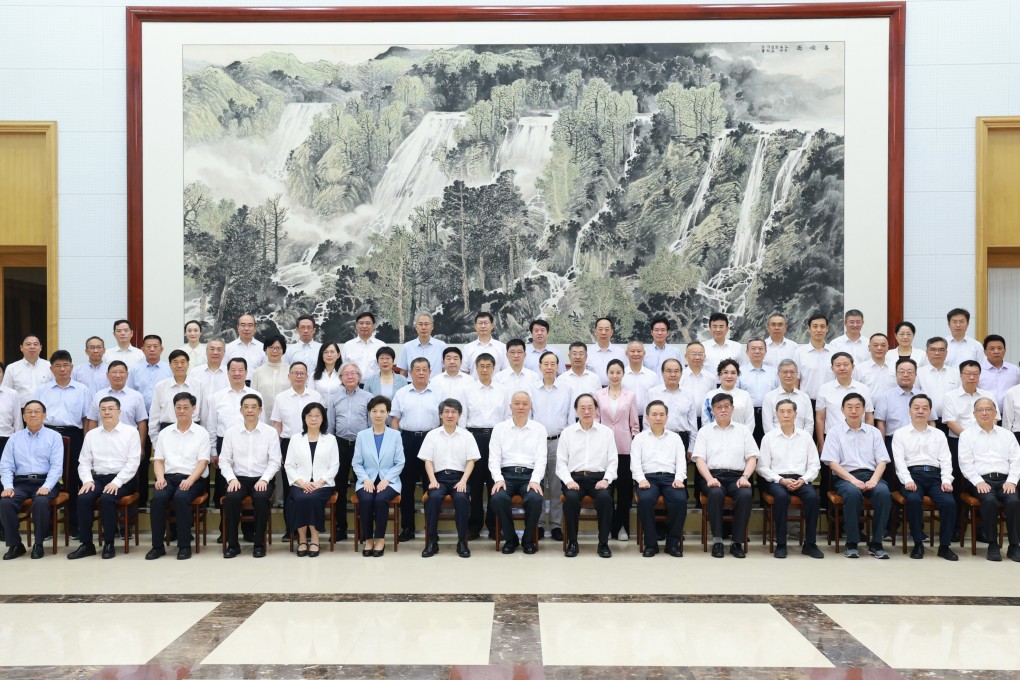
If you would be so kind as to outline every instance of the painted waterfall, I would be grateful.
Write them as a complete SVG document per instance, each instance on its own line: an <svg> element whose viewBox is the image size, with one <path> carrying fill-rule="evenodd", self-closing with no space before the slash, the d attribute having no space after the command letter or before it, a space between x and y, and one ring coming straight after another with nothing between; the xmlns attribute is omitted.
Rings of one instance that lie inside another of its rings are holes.
<svg viewBox="0 0 1020 680"><path fill-rule="evenodd" d="M213 335L229 334L239 313L255 309L262 332L291 329L298 314L315 314L327 339L351 338L355 312L372 308L381 322L379 336L390 343L404 340L417 310L434 313L437 334L455 343L469 339L475 309L494 313L501 337L525 337L530 318L549 318L554 342L586 337L594 319L607 314L617 319L617 337L646 336L651 318L663 314L674 321L673 341L684 342L701 335L708 314L719 309L730 314L735 338L761 333L766 316L776 309L788 314L793 337L803 337L804 321L817 310L837 319L843 307L844 88L842 43L618 45L323 46L317 59L315 46L187 46L183 61L185 290L186 315L206 322Z"/></svg>

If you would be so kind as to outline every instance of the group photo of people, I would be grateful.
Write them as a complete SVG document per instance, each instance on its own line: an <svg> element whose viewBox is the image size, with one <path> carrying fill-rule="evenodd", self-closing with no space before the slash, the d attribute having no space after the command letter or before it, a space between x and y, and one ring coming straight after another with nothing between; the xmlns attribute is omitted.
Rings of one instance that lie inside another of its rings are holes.
<svg viewBox="0 0 1020 680"><path fill-rule="evenodd" d="M116 557L118 543L147 512L152 541L144 559L157 560L175 546L177 560L190 559L199 539L196 519L218 509L220 556L265 558L282 509L282 541L297 557L314 558L343 541L355 541L362 557L383 557L388 544L417 544L424 559L446 552L468 559L475 541L488 538L504 554L534 554L542 543L572 559L585 551L607 559L636 533L641 557L683 557L700 537L685 526L691 510L704 515L703 551L713 558L746 557L753 509L761 506L772 557L824 558L818 533L845 558L890 559L888 547L902 532L911 559L924 559L928 542L939 559L958 561L954 543L984 542L987 560L1020 562L1020 367L1005 360L1007 339L993 333L979 341L967 335L971 313L958 307L947 312L947 333L920 341L910 321L897 322L893 336L866 332L864 314L853 308L840 319L810 316L805 345L789 340L786 315L773 313L758 338L735 342L725 313L708 315L708 338L681 346L667 342L673 327L665 317L652 320L650 338L616 338L613 318L598 318L588 338L553 347L547 319L531 321L529 337L499 341L491 312L474 313L475 340L458 346L434 337L432 315L422 312L413 321L417 336L396 348L375 337L377 319L370 310L357 314L352 339L320 338L315 318L300 316L289 339L279 332L256 338L257 319L248 313L237 319L235 340L204 339L201 321L187 321L182 346L149 333L136 341L131 321L117 320L110 348L99 334L86 339L83 363L61 348L44 357L39 336L26 335L20 346L23 358L4 366L0 398L0 522L7 547L2 559L44 558L48 539L55 553L61 529L78 542L65 558ZM925 513L938 513L937 537L926 532ZM597 540L582 542L580 522L587 518Z"/></svg>

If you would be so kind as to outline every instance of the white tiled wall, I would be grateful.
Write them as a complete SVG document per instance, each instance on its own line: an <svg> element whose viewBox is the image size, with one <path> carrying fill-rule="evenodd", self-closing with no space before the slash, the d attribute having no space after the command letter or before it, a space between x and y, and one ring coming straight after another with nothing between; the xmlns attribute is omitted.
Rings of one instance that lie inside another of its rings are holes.
<svg viewBox="0 0 1020 680"><path fill-rule="evenodd" d="M96 332L110 339L110 322L126 312L125 113L124 0L0 0L0 119L58 120L59 127L61 343L81 359L85 337ZM906 63L906 131L905 316L916 324L921 338L945 331L944 311L953 306L974 307L974 118L979 115L1020 115L1020 0L908 0ZM384 5L386 0L349 3L275 0L266 4L251 0L213 3L207 0L139 0L138 5ZM487 4L476 0L446 0L429 4Z"/></svg>

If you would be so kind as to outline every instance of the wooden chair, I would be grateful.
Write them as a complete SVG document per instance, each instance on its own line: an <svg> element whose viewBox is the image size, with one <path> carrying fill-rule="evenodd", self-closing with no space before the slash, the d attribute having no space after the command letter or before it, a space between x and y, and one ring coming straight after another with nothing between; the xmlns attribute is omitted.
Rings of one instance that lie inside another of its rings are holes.
<svg viewBox="0 0 1020 680"><path fill-rule="evenodd" d="M335 551L336 535L336 527L335 522L336 506L338 499L338 493L334 491L327 501L325 506L326 512L325 521L329 529L329 544L330 552ZM290 552L294 552L294 545L296 532L289 532L289 546ZM360 525L356 522L355 532L356 538L358 535L358 530ZM357 548L357 539L355 542L355 548Z"/></svg>
<svg viewBox="0 0 1020 680"><path fill-rule="evenodd" d="M707 509L708 499L706 493L700 493L700 500L702 508L701 515L702 519L701 536L703 548L703 552L708 552L708 514ZM724 497L724 513L727 510L732 511L734 506L733 499L728 496ZM745 535L743 541L743 547L746 554L749 548L749 538L748 533L745 529ZM732 522L732 517L728 517L724 514L724 522Z"/></svg>
<svg viewBox="0 0 1020 680"><path fill-rule="evenodd" d="M442 501L438 518L441 521L455 521L456 518L452 495L447 494ZM425 543L428 544L430 537L428 530L428 523L426 520L425 527ZM428 496L427 490L422 496L422 504L424 508Z"/></svg>
<svg viewBox="0 0 1020 680"><path fill-rule="evenodd" d="M394 552L398 551L400 528L400 505L401 495L397 494L388 504L387 521L393 522L393 548ZM356 492L351 498L355 519L354 523L355 527L355 538L353 546L354 551L358 553L361 541L361 524L359 510L359 502ZM331 528L331 535L335 529Z"/></svg>
<svg viewBox="0 0 1020 680"><path fill-rule="evenodd" d="M643 524L638 518L636 532L636 538L639 552L644 550L644 529ZM660 495L655 505L653 511L656 516L661 516L665 519L666 513L665 499ZM681 529L680 546L682 550L684 542L684 532L682 527ZM637 506L638 497L636 493L634 495L634 505Z"/></svg>
<svg viewBox="0 0 1020 680"><path fill-rule="evenodd" d="M57 533L58 521L62 520L64 532L65 547L69 547L70 532L69 527L69 503L70 497L67 492L61 490L50 502L52 542L52 554L57 554ZM31 549L33 539L32 498L27 498L22 503L18 517L18 524L26 523L27 545ZM63 435L62 440L64 452L64 471L68 470L70 458L70 439Z"/></svg>
<svg viewBox="0 0 1020 680"><path fill-rule="evenodd" d="M585 521L593 522L597 525L598 521L598 517L593 500L590 496L584 495L581 500L581 511L579 515L578 535L580 532L580 522ZM563 550L566 550L568 543L568 538L567 533L564 529L563 534ZM561 495L561 506L565 501L565 495Z"/></svg>
<svg viewBox="0 0 1020 680"><path fill-rule="evenodd" d="M774 511L775 497L767 492L762 493L764 515L763 519L764 523L762 538L762 544L765 545L767 535L769 554L774 553L775 530ZM794 521L798 523L798 545L803 545L806 526L806 518L803 511L803 503L798 496L791 495L788 514L788 521Z"/></svg>
<svg viewBox="0 0 1020 680"><path fill-rule="evenodd" d="M967 492L961 492L961 499L962 509L961 516L969 508L969 520L971 539L971 555L977 555L977 539L978 517L981 503L977 497ZM998 542L1001 546L1003 540L1005 519L1004 514L1004 506L1000 501L997 521L998 535ZM963 548L965 544L965 536L967 529L967 523L961 521L960 536L960 547Z"/></svg>
<svg viewBox="0 0 1020 680"><path fill-rule="evenodd" d="M194 554L200 554L201 545L207 545L207 509L206 504L210 495L206 492L196 497L190 504L193 515L193 528L195 533L194 544ZM172 539L171 527L175 522L175 515L174 502L169 502L167 508L167 514L165 538L165 543L170 543Z"/></svg>
<svg viewBox="0 0 1020 680"><path fill-rule="evenodd" d="M844 504L843 498L836 491L829 491L827 494L829 505L828 511L833 517L833 521L830 523L827 536L827 543L830 544L835 540L835 552L840 553L840 514ZM872 517L872 504L870 498L864 498L862 506L864 514L864 526L870 526Z"/></svg>
<svg viewBox="0 0 1020 680"><path fill-rule="evenodd" d="M523 520L524 515L523 498L519 495L514 495L511 500L511 516L516 519L519 518ZM498 514L495 514L494 539L496 552L500 551L502 539L501 522ZM533 540L537 552L539 543L539 535L537 524L534 531Z"/></svg>
<svg viewBox="0 0 1020 680"><path fill-rule="evenodd" d="M245 496L241 502L241 508L240 523L242 527L247 524L254 525L255 519L253 514L245 514L245 511L254 511L253 500L251 496ZM270 503L270 513L269 511L264 541L267 548L272 544L272 523L273 515ZM225 526L225 513L221 508L220 515L220 533L222 537L222 552L226 553L227 545ZM225 496L220 498L220 507L223 508Z"/></svg>
<svg viewBox="0 0 1020 680"><path fill-rule="evenodd" d="M116 504L116 510L118 521L118 526L124 526L124 553L128 555L129 551L132 525L134 529L134 545L139 546L139 530L138 509L139 493L135 492L121 497ZM102 537L102 525L99 510L101 497L97 497L94 507L92 523L96 524L98 536Z"/></svg>
<svg viewBox="0 0 1020 680"><path fill-rule="evenodd" d="M903 545L902 548L903 554L907 554L908 550L908 534L909 530L906 509L906 497L899 491L893 491L892 496L893 502L899 505L902 540ZM928 526L929 545L934 547L935 531L935 522L937 507L929 496L924 496L922 506L922 518L927 512Z"/></svg>

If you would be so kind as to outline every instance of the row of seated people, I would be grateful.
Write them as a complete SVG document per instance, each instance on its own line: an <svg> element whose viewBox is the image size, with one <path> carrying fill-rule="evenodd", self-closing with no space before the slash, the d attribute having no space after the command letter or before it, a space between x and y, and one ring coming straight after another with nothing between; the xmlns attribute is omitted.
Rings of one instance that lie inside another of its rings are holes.
<svg viewBox="0 0 1020 680"><path fill-rule="evenodd" d="M784 398L775 406L779 427L766 435L759 450L749 427L733 420L734 399L722 391L711 398L712 420L687 441L667 429L669 405L654 399L644 410L648 427L634 437L629 463L637 483L638 515L647 535L643 556L657 554L654 507L661 496L666 508L666 553L682 557L682 532L687 504L685 480L689 447L703 486L712 539L712 557L723 557L723 507L728 496L733 507L731 554L741 558L751 506L751 476L756 470L774 499L778 557L786 557L786 513L790 495L800 498L808 524L802 553L818 558L823 555L814 542L819 503L812 484L821 466L810 434L796 427L797 402ZM872 500L873 522L868 553L887 560L881 537L891 509L890 489L882 477L890 461L880 431L864 422L866 398L852 391L841 399L842 423L826 438L821 457L835 476L835 490L846 510L846 557L858 557L858 513L864 498ZM487 469L494 480L488 509L503 522L504 554L514 553L519 545L511 511L511 498L521 496L525 517L523 550L532 554L542 509L548 430L534 419L530 393L518 390L511 398L511 417L492 428ZM557 436L555 474L563 485L566 556L578 555L577 528L582 499L590 498L598 515L598 556L611 557L608 542L613 513L611 489L618 476L619 457L614 430L597 422L598 401L586 392L573 400L577 420ZM9 548L3 559L13 559L27 552L20 540L18 512L29 497L37 540L32 558L42 557L41 543L65 460L60 435L44 427L46 404L30 399L22 413L27 428L12 435L0 463L0 516ZM909 400L910 424L893 433L892 450L915 546L911 557L922 558L921 506L927 496L940 510L940 558L958 559L949 546L956 516L953 465L946 436L931 424L931 399L920 393ZM101 426L87 433L78 466L82 484L77 508L80 546L68 556L73 560L97 553L91 535L93 506L99 501L105 558L114 557L115 501L132 491L141 453L136 433L119 421L120 402L113 396L100 400ZM153 544L146 559L163 557L167 506L173 503L177 518L178 560L191 558L191 504L205 491L210 457L209 434L193 420L197 399L184 391L174 398L176 423L159 434L155 454L156 490L151 504ZM239 555L237 528L242 498L249 497L255 507L255 557L265 556L264 538L274 477L283 459L278 433L261 421L262 397L247 394L241 401L242 424L228 432L218 464L228 482L224 505L227 558ZM974 406L975 425L961 433L958 454L963 477L971 483L980 502L987 536L996 535L1000 501L1004 504L1011 560L1020 561L1020 503L1015 486L1020 473L1020 446L1011 433L994 424L997 412L993 398L979 397ZM298 556L318 556L326 501L332 494L341 455L336 438L323 430L327 407L314 401L302 409L302 435L292 438L284 469L290 483L285 515L289 532L298 534ZM458 426L463 406L455 399L444 399L436 409L442 425L424 434L417 455L425 469L427 541L423 557L436 555L438 508L448 494L454 502L460 556L468 557L468 523L471 501L468 482L481 453L473 436ZM365 407L372 426L357 433L353 460L366 556L382 556L389 505L401 491L405 459L404 437L386 423L393 415L389 398L376 396ZM1000 560L998 543L989 542L987 559Z"/></svg>

